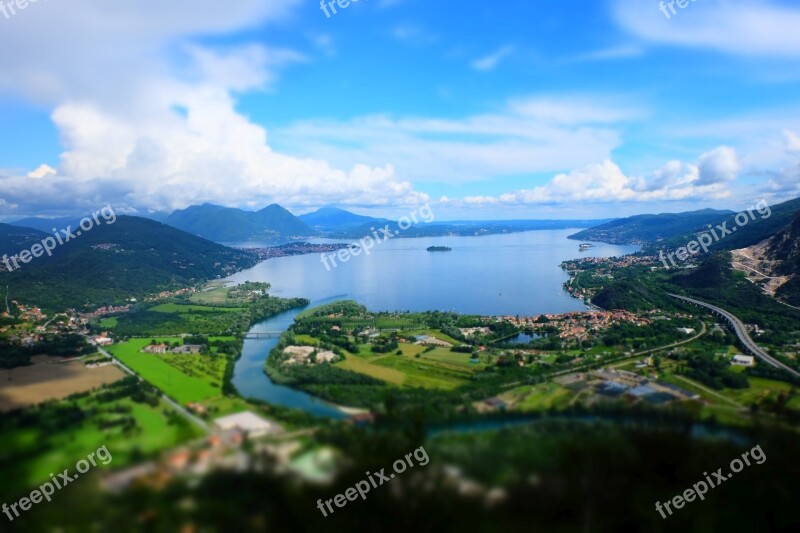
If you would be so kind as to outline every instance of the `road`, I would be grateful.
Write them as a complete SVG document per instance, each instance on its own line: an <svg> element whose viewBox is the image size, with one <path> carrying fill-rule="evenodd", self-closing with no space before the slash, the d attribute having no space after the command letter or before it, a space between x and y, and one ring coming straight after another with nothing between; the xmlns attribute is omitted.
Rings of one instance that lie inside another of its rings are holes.
<svg viewBox="0 0 800 533"><path fill-rule="evenodd" d="M710 310L716 314L725 318L732 326L737 336L742 344L749 352L772 366L786 371L796 377L800 377L800 373L770 355L756 344L748 334L744 324L734 315L716 306L695 299L674 294L668 295L681 300Z"/></svg>
<svg viewBox="0 0 800 533"><path fill-rule="evenodd" d="M194 415L167 395L162 392L161 396L164 401L193 423L208 433L210 429L207 423ZM133 376L137 377L141 380L145 381L144 379L131 369L126 366L110 353L105 350L100 346L95 346L100 353L109 358L124 371Z"/></svg>

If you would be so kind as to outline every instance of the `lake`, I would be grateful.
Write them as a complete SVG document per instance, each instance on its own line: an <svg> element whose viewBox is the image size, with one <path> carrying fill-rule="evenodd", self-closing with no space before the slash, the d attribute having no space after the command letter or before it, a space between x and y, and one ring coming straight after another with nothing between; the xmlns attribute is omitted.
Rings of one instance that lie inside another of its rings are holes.
<svg viewBox="0 0 800 533"><path fill-rule="evenodd" d="M532 315L586 310L587 306L564 291L562 285L569 277L559 266L562 261L583 256L618 256L638 251L636 246L620 246L598 243L587 252L578 252L578 242L566 238L577 230L547 230L477 237L395 238L375 246L369 255L362 254L327 270L318 254L271 259L227 279L234 281L259 281L272 283L271 295L287 297L305 297L312 301L334 298L355 300L375 311L400 311L448 310L462 313L488 315ZM428 246L445 246L453 249L449 252L427 252Z"/></svg>
<svg viewBox="0 0 800 533"><path fill-rule="evenodd" d="M226 279L233 282L258 281L272 283L271 295L308 298L314 306L341 299L355 300L375 311L407 310L411 311L444 310L486 315L531 315L587 310L585 303L569 296L561 287L569 277L559 266L562 261L583 256L620 256L638 251L637 246L620 246L598 243L587 252L578 252L578 242L566 238L576 230L546 230L520 233L475 237L445 237L389 240L374 247L369 256L362 254L327 271L318 254L270 259ZM344 416L336 408L301 391L273 383L263 371L264 361L279 339L249 339L244 341L243 353L235 367L233 383L244 397L260 399L273 404L302 409L315 415L338 418ZM253 326L252 331L282 331L288 328L300 310L294 310L276 316ZM449 252L427 252L428 246L445 246L453 249Z"/></svg>

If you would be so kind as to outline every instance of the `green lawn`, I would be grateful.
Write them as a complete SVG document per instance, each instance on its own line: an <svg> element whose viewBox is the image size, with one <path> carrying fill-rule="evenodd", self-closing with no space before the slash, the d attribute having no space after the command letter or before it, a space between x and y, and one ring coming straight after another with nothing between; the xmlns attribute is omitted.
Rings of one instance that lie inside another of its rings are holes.
<svg viewBox="0 0 800 533"><path fill-rule="evenodd" d="M485 365L481 364L476 364L470 363L471 354L463 353L453 352L448 348L436 348L435 350L425 353L420 356L424 359L428 359L464 368L472 372L484 369Z"/></svg>
<svg viewBox="0 0 800 533"><path fill-rule="evenodd" d="M753 377L747 377L751 387L747 389L726 389L722 391L722 394L735 400L736 401L745 405L749 405L766 396L776 397L778 393L783 392L787 393L791 390L792 386L788 383Z"/></svg>
<svg viewBox="0 0 800 533"><path fill-rule="evenodd" d="M149 312L169 313L188 314L186 313L223 312L235 312L242 311L244 308L232 307L213 307L200 305L165 303L166 304L161 304L148 309Z"/></svg>
<svg viewBox="0 0 800 533"><path fill-rule="evenodd" d="M362 358L348 353L345 360L335 365L341 368L373 377L395 385L402 385L406 380L406 375L402 372L379 364L380 360L386 357L395 357L393 356L386 356L380 359L375 359L374 363Z"/></svg>
<svg viewBox="0 0 800 533"><path fill-rule="evenodd" d="M514 389L500 396L500 398L508 402L514 409L524 411L537 411L546 410L554 407L557 408L567 407L574 396L574 393L556 383L548 382L533 386L525 386Z"/></svg>
<svg viewBox="0 0 800 533"><path fill-rule="evenodd" d="M434 388L452 390L466 383L470 374L465 371L457 371L450 368L446 368L433 361L411 359L401 356L388 356L375 361L374 364L397 370L406 375L404 385L413 387Z"/></svg>
<svg viewBox="0 0 800 533"><path fill-rule="evenodd" d="M128 342L111 346L109 351L126 365L139 374L147 381L154 385L181 404L200 401L221 394L221 388L213 386L209 379L198 376L192 378L160 357L172 357L168 355L161 356L143 353L140 350L149 344L151 339L133 339ZM157 339L157 341L169 341L174 339ZM197 355L192 357L204 357Z"/></svg>
<svg viewBox="0 0 800 533"><path fill-rule="evenodd" d="M111 317L107 318L104 318L99 321L100 328L113 329L117 326L118 320L116 317Z"/></svg>
<svg viewBox="0 0 800 533"><path fill-rule="evenodd" d="M3 432L0 436L0 447L4 455L19 458L4 474L14 481L8 487L28 487L37 486L49 479L49 474L62 471L67 468L74 472L75 463L105 445L113 460L106 467L100 463L90 471L113 468L119 468L131 463L135 453L148 455L177 445L188 440L199 437L202 433L198 428L181 419L178 424L169 424L163 412L173 409L162 402L157 407L136 403L127 397L112 404L132 407L130 415L135 418L137 427L132 434L124 434L121 428L100 429L92 416L77 426L54 433L46 429L28 428ZM30 456L30 449L36 449L35 443L40 444L46 442L46 451ZM77 403L86 409L92 407L94 401L90 398L83 398Z"/></svg>

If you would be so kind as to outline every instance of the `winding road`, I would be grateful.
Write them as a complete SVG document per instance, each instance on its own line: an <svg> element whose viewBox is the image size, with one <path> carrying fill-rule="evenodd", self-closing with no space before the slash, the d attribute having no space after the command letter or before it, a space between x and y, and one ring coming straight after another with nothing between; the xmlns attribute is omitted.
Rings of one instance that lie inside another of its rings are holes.
<svg viewBox="0 0 800 533"><path fill-rule="evenodd" d="M703 307L726 319L733 327L736 334L742 344L749 352L772 366L786 371L796 377L800 377L800 373L770 355L756 344L748 334L744 324L734 315L716 306L691 298L674 294L668 294L671 296L691 304Z"/></svg>

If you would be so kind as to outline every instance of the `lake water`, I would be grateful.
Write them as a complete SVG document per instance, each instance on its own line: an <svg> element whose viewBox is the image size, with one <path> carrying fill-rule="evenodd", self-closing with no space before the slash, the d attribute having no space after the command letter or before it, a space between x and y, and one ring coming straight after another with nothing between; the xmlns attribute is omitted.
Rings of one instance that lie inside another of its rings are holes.
<svg viewBox="0 0 800 533"><path fill-rule="evenodd" d="M362 254L328 271L317 254L271 259L227 279L234 282L253 281L272 283L271 295L308 298L314 306L341 299L352 299L376 311L411 310L450 310L462 313L489 315L532 315L586 310L587 306L564 291L562 285L569 277L559 266L562 261L583 256L619 256L637 251L638 247L596 243L593 249L583 253L578 251L578 242L566 238L576 230L548 230L512 234L476 237L449 237L390 240L374 247L370 256ZM301 409L319 416L342 417L342 413L332 406L299 390L274 384L263 371L264 361L279 339L249 339L244 341L243 353L235 368L233 383L244 397L261 399L270 403ZM293 310L254 325L251 331L282 331L288 328L300 310ZM427 252L427 247L440 245L452 248L451 252Z"/></svg>
<svg viewBox="0 0 800 533"><path fill-rule="evenodd" d="M544 313L561 313L588 309L583 302L569 296L561 286L569 277L559 266L562 261L583 256L620 256L639 250L634 246L620 246L598 243L586 253L578 252L578 242L566 238L577 230L549 230L476 237L448 237L405 239L395 238L375 246L369 256L362 254L327 270L318 254L271 259L227 279L234 281L259 281L272 283L271 295L287 297L305 297L312 301L334 298L355 300L372 310L397 311L449 310L463 313L487 315L534 315ZM427 252L428 246L450 246L451 252Z"/></svg>

